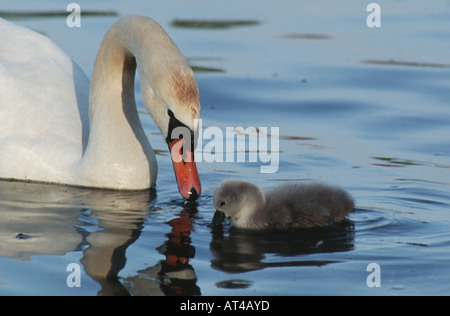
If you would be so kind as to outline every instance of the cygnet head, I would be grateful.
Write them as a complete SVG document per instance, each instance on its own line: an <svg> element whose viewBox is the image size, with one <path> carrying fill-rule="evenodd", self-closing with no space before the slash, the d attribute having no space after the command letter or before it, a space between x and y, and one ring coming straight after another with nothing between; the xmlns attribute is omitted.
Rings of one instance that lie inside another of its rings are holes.
<svg viewBox="0 0 450 316"><path fill-rule="evenodd" d="M258 187L251 183L233 179L225 180L215 188L213 196L213 202L216 211L212 223L214 227L222 223L226 218L231 217L232 219L232 225L238 227L246 227L252 215L259 209L264 207L264 196Z"/></svg>

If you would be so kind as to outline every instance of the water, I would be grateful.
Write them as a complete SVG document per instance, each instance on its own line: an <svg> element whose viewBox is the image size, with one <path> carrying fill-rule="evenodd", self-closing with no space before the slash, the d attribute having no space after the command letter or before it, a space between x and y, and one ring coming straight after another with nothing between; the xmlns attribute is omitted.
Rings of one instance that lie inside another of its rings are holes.
<svg viewBox="0 0 450 316"><path fill-rule="evenodd" d="M137 96L142 122L154 148L158 150L159 176L156 190L140 192L116 192L17 182L0 182L0 295L96 295L100 294L195 295L419 295L450 294L449 252L450 242L450 62L449 58L450 8L448 1L435 1L425 4L421 1L378 1L381 7L381 28L367 28L366 2L346 1L345 5L330 1L313 4L308 1L259 1L257 7L252 1L213 3L198 0L194 5L179 1L129 2L125 5L117 1L79 2L82 9L82 28L68 28L65 24L65 7L55 0L36 3L29 1L2 5L15 22L42 32L58 44L91 76L94 58L103 34L118 17L132 12L153 17L165 27L195 70L201 94L203 127L217 126L224 131L226 126L280 127L279 167L276 173L260 174L261 162L232 162L198 163L204 192L196 205L185 204L178 193L167 149L160 134L145 111L138 90ZM278 233L252 233L233 230L227 224L221 231L213 231L209 225L213 214L212 191L221 180L229 177L247 179L266 189L288 181L318 180L343 187L355 197L357 208L348 220L335 228ZM71 262L81 266L81 287L67 287L67 279L74 270L65 270ZM366 282L371 273L367 268L371 262L380 266L381 287L369 287ZM22 16L24 12L58 11L63 14ZM83 17L83 9L109 13Z"/></svg>

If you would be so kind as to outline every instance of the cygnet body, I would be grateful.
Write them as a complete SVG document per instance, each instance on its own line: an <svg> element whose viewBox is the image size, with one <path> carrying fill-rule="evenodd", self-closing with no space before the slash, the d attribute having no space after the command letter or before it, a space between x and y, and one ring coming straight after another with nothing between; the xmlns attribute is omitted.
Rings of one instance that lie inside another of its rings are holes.
<svg viewBox="0 0 450 316"><path fill-rule="evenodd" d="M268 192L264 195L256 185L241 180L227 179L217 186L214 191L213 201L216 210L213 220L213 226L220 224L225 218L230 217L233 226L240 228L256 230L275 229L284 229L318 227L325 227L344 220L347 215L354 210L354 202L351 196L343 189L323 184L285 184Z"/></svg>

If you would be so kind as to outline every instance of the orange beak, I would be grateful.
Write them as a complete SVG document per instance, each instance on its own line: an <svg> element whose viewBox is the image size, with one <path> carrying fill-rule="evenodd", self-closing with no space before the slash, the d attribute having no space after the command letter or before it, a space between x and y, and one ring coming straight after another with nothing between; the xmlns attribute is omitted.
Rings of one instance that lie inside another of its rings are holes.
<svg viewBox="0 0 450 316"><path fill-rule="evenodd" d="M185 200L192 201L197 200L201 193L201 186L199 177L194 159L194 154L188 146L184 144L183 139L175 139L168 142L174 169L179 191Z"/></svg>

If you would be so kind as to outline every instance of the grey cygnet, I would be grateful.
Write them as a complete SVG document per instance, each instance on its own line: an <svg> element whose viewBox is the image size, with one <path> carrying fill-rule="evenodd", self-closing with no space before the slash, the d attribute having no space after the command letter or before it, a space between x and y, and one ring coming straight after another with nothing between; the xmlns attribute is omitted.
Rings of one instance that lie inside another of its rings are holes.
<svg viewBox="0 0 450 316"><path fill-rule="evenodd" d="M226 179L214 189L213 202L216 210L213 220L213 226L220 225L226 218L231 217L232 226L240 228L255 230L304 228L317 227L325 227L344 220L349 213L353 211L355 206L353 198L343 189L323 184L286 184L269 191L264 195L256 185L240 180Z"/></svg>

